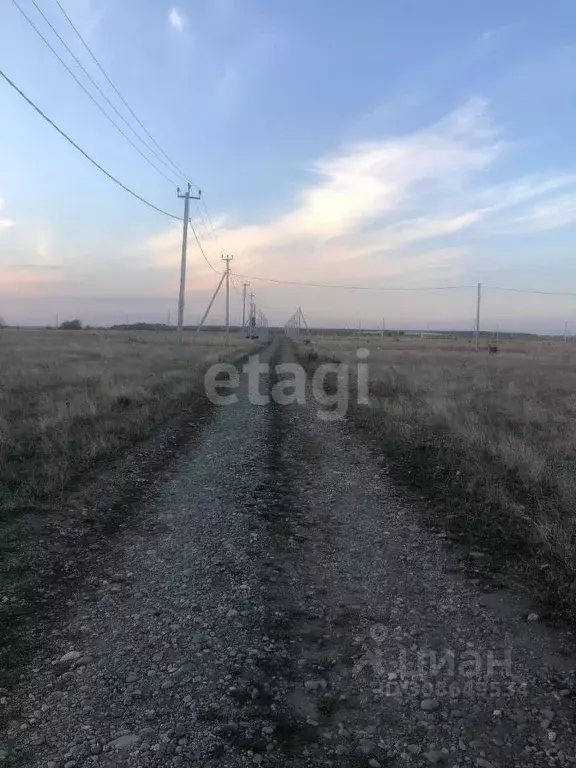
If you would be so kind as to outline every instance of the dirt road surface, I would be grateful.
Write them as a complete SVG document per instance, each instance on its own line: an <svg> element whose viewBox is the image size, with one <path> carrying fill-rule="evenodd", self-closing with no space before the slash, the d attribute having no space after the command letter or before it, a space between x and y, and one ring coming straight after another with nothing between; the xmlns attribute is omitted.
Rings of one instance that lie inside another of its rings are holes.
<svg viewBox="0 0 576 768"><path fill-rule="evenodd" d="M559 766L576 764L572 635L526 618L531 606L512 594L484 587L463 570L462 553L423 525L418 503L390 479L386 462L347 421L323 422L313 399L305 405L250 405L243 380L238 404L216 409L196 440L184 443L113 535L76 553L90 565L62 598L55 597L2 638L6 680L0 683L0 764L48 768L84 766L342 766L374 768L389 766ZM293 359L290 342L276 339L265 353L273 363ZM262 386L263 392L274 383L274 374ZM483 557L473 551L467 561Z"/></svg>

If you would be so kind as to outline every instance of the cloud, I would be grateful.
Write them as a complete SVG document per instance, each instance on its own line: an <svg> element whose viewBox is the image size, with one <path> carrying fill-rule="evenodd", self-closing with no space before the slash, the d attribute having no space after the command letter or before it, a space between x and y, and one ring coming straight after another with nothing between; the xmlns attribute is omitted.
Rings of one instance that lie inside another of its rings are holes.
<svg viewBox="0 0 576 768"><path fill-rule="evenodd" d="M70 17L85 39L93 43L100 26L105 14L105 9L104 4L93 0L63 0L62 4Z"/></svg>
<svg viewBox="0 0 576 768"><path fill-rule="evenodd" d="M506 231L509 234L543 232L568 226L576 222L576 192L555 196L548 200L532 206L522 215L511 220Z"/></svg>
<svg viewBox="0 0 576 768"><path fill-rule="evenodd" d="M173 222L166 230L148 238L143 242L130 245L125 249L125 256L133 256L138 253L139 258L144 250L148 258L148 262L145 266L165 275L165 279L161 286L162 293L172 294L177 290L181 252L182 226L180 222ZM196 290L205 291L214 290L218 278L197 247L194 237L189 237L187 263L189 276L193 275L193 282L188 283ZM204 252L216 270L220 269L221 253L215 253L209 242L205 240L203 246ZM218 226L216 219L213 223Z"/></svg>
<svg viewBox="0 0 576 768"><path fill-rule="evenodd" d="M42 290L60 282L60 278L58 275L42 269L31 269L29 265L22 266L0 266L0 287L4 292L7 288L15 292L19 292L24 288L28 290L33 289Z"/></svg>
<svg viewBox="0 0 576 768"><path fill-rule="evenodd" d="M168 20L171 26L179 32L182 33L184 30L188 22L186 16L175 6L171 8L168 16Z"/></svg>
<svg viewBox="0 0 576 768"><path fill-rule="evenodd" d="M400 250L415 243L450 235L469 228L483 219L487 210L479 209L461 214L452 216L420 217L398 221L384 228L370 231L356 236L357 245L351 245L344 251L346 260L352 261L375 254L382 254ZM460 248L458 252L460 256L462 252Z"/></svg>
<svg viewBox="0 0 576 768"><path fill-rule="evenodd" d="M38 263L24 263L22 264L18 264L17 268L21 270L38 270L42 271L46 270L50 271L53 270L63 270L65 266L56 264L49 264L49 265Z"/></svg>
<svg viewBox="0 0 576 768"><path fill-rule="evenodd" d="M294 209L278 219L263 226L246 227L230 231L224 230L223 234L236 242L240 238L240 248L250 246L262 247L306 239L326 241L355 232L373 220L409 206L416 195L455 183L471 172L481 170L488 166L499 153L500 147L488 122L483 119L483 102L474 100L431 129L403 138L353 145L334 156L320 160L313 165L312 174L317 180L302 191Z"/></svg>
<svg viewBox="0 0 576 768"><path fill-rule="evenodd" d="M468 251L461 241L501 233L505 223L525 224L541 231L576 219L576 174L533 175L496 182L492 181L498 162L509 147L492 121L485 101L476 97L433 125L410 134L388 137L378 141L351 143L311 164L309 179L297 195L292 206L282 214L264 223L233 223L229 216L214 221L224 248L237 255L238 271L280 278L332 282L347 280L357 283L357 275L364 272L372 280L395 276L420 282L445 277L447 268L456 274ZM177 263L179 235L177 227L147 241L145 245L157 266ZM330 280L325 273L326 263L331 265ZM458 246L452 241L458 235Z"/></svg>
<svg viewBox="0 0 576 768"><path fill-rule="evenodd" d="M436 125L426 130L408 136L352 145L333 156L316 161L311 170L315 180L301 192L294 209L268 224L228 229L222 226L222 236L238 251L250 249L257 252L303 241L312 241L326 245L364 230L374 222L410 210L420 198L434 196L439 190L454 189L470 174L486 169L502 151L494 129L485 114L485 103L476 98ZM454 226L454 221L447 225L444 215L435 226L429 221L424 228L421 217L414 222L420 234L408 234L408 224L400 222L389 225L395 229L395 238L406 242L431 236L438 227L440 234ZM465 218L455 217L457 227L468 225L473 215L467 212Z"/></svg>
<svg viewBox="0 0 576 768"><path fill-rule="evenodd" d="M4 218L0 218L0 230L9 228L15 226L15 222L13 220ZM4 205L4 200L0 197L0 212L3 207Z"/></svg>
<svg viewBox="0 0 576 768"><path fill-rule="evenodd" d="M481 44L488 45L503 41L507 37L516 29L519 27L519 23L515 23L489 29L480 34L480 38Z"/></svg>
<svg viewBox="0 0 576 768"><path fill-rule="evenodd" d="M554 175L529 175L513 181L491 186L478 192L477 199L482 203L490 206L491 210L501 210L515 207L541 196L556 192L564 188L576 185L576 174L565 173Z"/></svg>

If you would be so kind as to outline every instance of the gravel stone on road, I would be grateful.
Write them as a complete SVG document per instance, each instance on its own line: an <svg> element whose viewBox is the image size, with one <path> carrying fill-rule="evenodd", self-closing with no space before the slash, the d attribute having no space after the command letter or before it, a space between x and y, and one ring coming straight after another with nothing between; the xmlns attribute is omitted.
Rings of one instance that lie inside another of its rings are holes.
<svg viewBox="0 0 576 768"><path fill-rule="evenodd" d="M418 503L390 479L385 461L349 422L318 419L318 405L309 397L306 405L250 405L243 380L236 405L216 409L197 441L182 450L127 525L110 538L87 584L79 584L65 611L56 614L35 654L20 665L14 683L0 690L0 763L31 768L218 766L345 766L349 767L426 766L527 768L576 765L573 638L569 630L550 629L541 621L526 622L526 611L515 595L488 592L458 569L451 546L423 525ZM294 361L291 342L276 338L262 356L274 362ZM277 382L273 373L262 390Z"/></svg>

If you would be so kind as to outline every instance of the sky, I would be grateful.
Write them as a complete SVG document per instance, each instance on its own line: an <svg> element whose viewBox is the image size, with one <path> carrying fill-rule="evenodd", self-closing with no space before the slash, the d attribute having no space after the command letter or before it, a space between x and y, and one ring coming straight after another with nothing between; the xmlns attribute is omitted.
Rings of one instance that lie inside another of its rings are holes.
<svg viewBox="0 0 576 768"><path fill-rule="evenodd" d="M550 294L576 292L576 10L573 0L464 3L456 0L363 0L290 0L61 0L62 5L140 123L136 122L81 43L54 0L36 0L43 13L117 109L116 113L101 97L30 0L16 2L126 136L122 134L83 91L10 0L0 0L0 69L53 121L106 170L139 195L176 218L184 213L175 189L190 180L201 188L210 221L201 202L191 202L193 221L207 261L190 235L185 320L193 324L202 316L222 270L222 254L232 254L231 320L242 317L242 276L249 276L256 302L272 324L284 324L299 304L311 326L472 329L476 308L476 284L482 282L482 328L562 333L565 321L576 333L576 297ZM73 316L92 324L176 319L182 224L142 204L87 162L0 77L0 317L10 324L48 324ZM349 290L268 282L258 279L357 287ZM224 293L215 301L211 321L223 321ZM168 156L187 177L163 164Z"/></svg>

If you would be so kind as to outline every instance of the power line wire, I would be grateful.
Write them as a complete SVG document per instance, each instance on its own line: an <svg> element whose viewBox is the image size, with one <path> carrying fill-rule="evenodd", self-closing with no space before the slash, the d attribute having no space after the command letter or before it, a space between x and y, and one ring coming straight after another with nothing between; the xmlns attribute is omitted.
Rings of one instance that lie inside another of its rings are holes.
<svg viewBox="0 0 576 768"><path fill-rule="evenodd" d="M219 238L213 224L212 219L208 210L207 205L203 196L201 200L203 206L210 224L211 230L215 240L219 241Z"/></svg>
<svg viewBox="0 0 576 768"><path fill-rule="evenodd" d="M105 169L87 153L57 125L0 69L0 76L50 125L94 166L126 192L152 209L174 220L183 219L156 206L132 190ZM284 280L236 273L237 277L252 280L305 287L313 287L329 289L390 291L411 291L474 289L475 285L417 287L396 287L360 286L316 283ZM484 285L485 289L509 292L576 297L575 292L559 292ZM93 98L50 45L15 0L12 0L18 9L87 94L111 121L111 119ZM191 218L188 220L198 246L207 264L215 273L220 274L208 258L203 248ZM217 238L206 204L202 198L203 203L214 234ZM237 289L232 278L233 286ZM132 142L123 134L128 141Z"/></svg>
<svg viewBox="0 0 576 768"><path fill-rule="evenodd" d="M235 282L233 273L231 271L230 276L230 277L232 281L232 285L235 291L240 295L242 295L242 293L239 288L236 284Z"/></svg>
<svg viewBox="0 0 576 768"><path fill-rule="evenodd" d="M128 103L109 76L69 16L59 0L54 0L83 45L107 81L121 100L132 116L161 153L169 162L181 177L182 177L194 187L199 190L198 185L194 184L162 148L154 137L138 117Z"/></svg>
<svg viewBox="0 0 576 768"><path fill-rule="evenodd" d="M107 96L68 45L58 32L35 0L31 0L33 4L44 20L50 28L93 85L108 104L142 144L159 160L170 173L175 173L172 169L160 156L139 134L126 119ZM167 177L169 181L173 181Z"/></svg>
<svg viewBox="0 0 576 768"><path fill-rule="evenodd" d="M150 166L166 179L169 183L174 184L173 180L169 177L148 158L142 151L129 137L94 97L70 68L38 28L16 0L12 0L14 5L32 28L79 86L107 119L142 157ZM98 89L102 93L100 89L54 29L46 18L47 22L61 41L93 83ZM102 94L107 101L109 101L106 96ZM45 15L40 11L43 16Z"/></svg>
<svg viewBox="0 0 576 768"><path fill-rule="evenodd" d="M455 290L470 289L476 288L478 284L472 285L459 285L416 287L370 286L327 284L285 280L235 273L236 277L253 280L304 287L312 287L330 289L365 290L384 291L399 291L406 292ZM524 289L492 286L482 284L483 289L487 289L511 292L576 297L576 292L562 292L546 291L535 289Z"/></svg>
<svg viewBox="0 0 576 768"><path fill-rule="evenodd" d="M251 280L257 280L267 282L305 287L311 287L331 289L365 290L386 291L418 291L441 290L452 290L476 288L476 285L462 285L446 286L424 287L389 287L348 285L328 284L294 281L269 278L236 273L236 276Z"/></svg>
<svg viewBox="0 0 576 768"><path fill-rule="evenodd" d="M197 215L202 225L202 229L200 231L200 226L198 223L198 232L200 237L206 238L206 240L210 240L218 246L220 244L216 239L213 234L211 234L209 229L205 218L202 213L202 211L199 206L197 210Z"/></svg>
<svg viewBox="0 0 576 768"><path fill-rule="evenodd" d="M219 244L221 243L220 239L214 226L203 195L201 199L201 204L203 205L206 216L210 225L212 239ZM235 291L241 296L241 290L236 286L232 273L231 272L232 285ZM204 219L200 211L200 214L206 230L208 229Z"/></svg>
<svg viewBox="0 0 576 768"><path fill-rule="evenodd" d="M209 256L204 252L203 253L204 257L211 268L215 273L220 274L219 270L213 266ZM200 231L200 228L197 221L197 229L196 233L199 239L203 236ZM204 229L207 230L206 224L204 218L201 219ZM230 270L230 275L232 278L232 273ZM207 235L204 233L204 238Z"/></svg>
<svg viewBox="0 0 576 768"><path fill-rule="evenodd" d="M219 275L222 274L214 266L206 254L198 236L197 230L194 226L192 218L190 218L189 223L200 251L204 259L210 268L213 272ZM232 280L232 285L235 290L240 293L239 289L237 287L234 283L234 279L231 272L230 276Z"/></svg>
<svg viewBox="0 0 576 768"><path fill-rule="evenodd" d="M201 208L199 206L197 209L197 216L201 222L205 237L206 235L211 236L211 234L209 230ZM214 240L213 235L212 237Z"/></svg>
<svg viewBox="0 0 576 768"><path fill-rule="evenodd" d="M487 289L508 292L525 293L547 295L565 296L569 296L573 297L576 296L576 293L572 292L562 292L546 291L535 289L525 289L502 287L495 286L483 285L483 289Z"/></svg>
<svg viewBox="0 0 576 768"><path fill-rule="evenodd" d="M152 209L172 219L182 221L181 217L176 216L156 206L145 199L132 190L105 169L87 153L46 115L31 99L27 97L21 89L0 69L0 75L30 106L65 139L93 165L116 184L132 196Z"/></svg>
<svg viewBox="0 0 576 768"><path fill-rule="evenodd" d="M55 0L60 10L110 85L140 126L180 175L184 177L193 187L200 188L188 179L186 175L166 153L142 123L115 85L59 1ZM170 170L167 165L149 145L134 129L108 98L65 42L37 4L36 0L32 0L33 4L72 57L106 101L142 143ZM57 54L18 5L17 0L12 0L30 23L83 89L90 97L90 95ZM205 202L203 198L201 198L207 216L210 224L213 239L219 240ZM196 230L192 227L195 236L203 256L213 271L217 272L206 255L200 243ZM142 155L154 168L170 181L172 181L147 158ZM203 226L208 229L200 208L199 212ZM117 127L125 138L125 134ZM104 112L109 120L111 118ZM129 142L136 148L134 144Z"/></svg>
<svg viewBox="0 0 576 768"><path fill-rule="evenodd" d="M189 223L193 233L196 241L201 253L209 267L217 274L221 274L213 265L207 256L198 237L197 233L191 218L189 218Z"/></svg>

